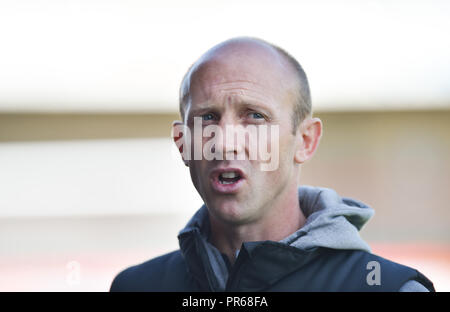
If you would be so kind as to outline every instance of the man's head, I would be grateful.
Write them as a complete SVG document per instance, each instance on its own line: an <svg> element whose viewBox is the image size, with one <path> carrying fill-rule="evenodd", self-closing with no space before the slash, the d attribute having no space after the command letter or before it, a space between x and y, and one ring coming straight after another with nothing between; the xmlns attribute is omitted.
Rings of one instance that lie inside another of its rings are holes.
<svg viewBox="0 0 450 312"><path fill-rule="evenodd" d="M277 168L271 171L262 171L260 165L268 160L249 158L251 145L247 136L245 143L221 138L214 147L215 152L226 155L222 158L208 159L184 159L185 164L189 167L193 183L208 208L212 218L230 224L245 224L259 221L270 216L272 212L287 204L288 198L297 197L297 187L300 165L312 156L319 142L322 126L319 119L311 117L311 103L307 79L298 62L281 49L259 39L247 38L236 38L224 42L210 49L193 64L183 79L180 91L180 112L184 122L175 122L174 126L185 125L194 132L194 120L202 120L202 127L215 126L224 130L228 126L247 128L254 126L265 126L278 129L257 144L266 146L268 150L276 150L278 159ZM205 137L189 142L193 147L205 144ZM228 155L239 155L244 157L230 160Z"/></svg>
<svg viewBox="0 0 450 312"><path fill-rule="evenodd" d="M271 54L277 58L279 62L283 63L282 67L288 67L293 79L289 82L290 92L295 94L292 103L292 128L294 133L303 119L311 115L312 111L311 96L307 76L298 61L283 49L279 47L260 39L243 37L228 40L214 47L207 52L190 67L183 78L180 89L179 96L179 108L181 116L184 122L186 107L190 102L190 89L192 78L195 73L202 64L218 50L225 47L235 46L239 46L244 49L247 44L251 44L246 48L250 48L253 44L255 48L264 48L271 50Z"/></svg>

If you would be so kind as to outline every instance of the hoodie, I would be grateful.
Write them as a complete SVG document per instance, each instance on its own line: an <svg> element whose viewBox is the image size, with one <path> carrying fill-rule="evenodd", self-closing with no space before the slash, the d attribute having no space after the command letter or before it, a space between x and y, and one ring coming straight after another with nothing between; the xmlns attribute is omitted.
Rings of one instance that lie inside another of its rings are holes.
<svg viewBox="0 0 450 312"><path fill-rule="evenodd" d="M300 186L298 190L298 196L301 209L306 218L306 222L303 227L279 242L279 243L305 251L311 250L318 247L322 247L339 250L355 250L371 252L369 245L360 237L359 231L363 226L374 214L374 210L360 201L340 196L332 189L306 186ZM207 257L204 261L209 267L212 274L210 285L215 291L224 291L229 277L230 265L226 257L215 247L209 241L210 230L207 207L203 205L179 233L180 245L183 250L183 240L189 239L191 233L199 233L201 238L198 242ZM415 280L409 280L398 290L407 292L411 291L428 292L427 288Z"/></svg>
<svg viewBox="0 0 450 312"><path fill-rule="evenodd" d="M180 249L126 269L116 276L111 286L111 291L280 291L434 291L432 283L418 271L370 253L370 247L359 237L359 231L375 212L363 203L353 199L341 197L332 189L303 186L298 188L299 205L306 218L304 226L279 242L269 241L243 243L233 266L229 263L228 258L209 242L210 226L207 207L203 205L179 233ZM381 284L369 283L367 266L374 261L380 266Z"/></svg>

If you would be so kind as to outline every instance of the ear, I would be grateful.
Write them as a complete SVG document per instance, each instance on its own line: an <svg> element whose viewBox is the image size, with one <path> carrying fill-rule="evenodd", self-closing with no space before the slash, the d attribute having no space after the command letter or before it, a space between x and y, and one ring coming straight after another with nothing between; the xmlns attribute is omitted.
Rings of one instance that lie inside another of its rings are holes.
<svg viewBox="0 0 450 312"><path fill-rule="evenodd" d="M177 120L172 123L172 137L181 155L183 161L186 166L189 166L189 161L185 158L187 150L185 150L186 144L190 144L186 140L186 135L189 135L189 133L186 133L186 128L183 122Z"/></svg>
<svg viewBox="0 0 450 312"><path fill-rule="evenodd" d="M295 162L301 164L312 158L319 144L322 134L322 123L319 118L315 118L309 117L304 120L299 127L297 136L297 141L298 143L294 158Z"/></svg>

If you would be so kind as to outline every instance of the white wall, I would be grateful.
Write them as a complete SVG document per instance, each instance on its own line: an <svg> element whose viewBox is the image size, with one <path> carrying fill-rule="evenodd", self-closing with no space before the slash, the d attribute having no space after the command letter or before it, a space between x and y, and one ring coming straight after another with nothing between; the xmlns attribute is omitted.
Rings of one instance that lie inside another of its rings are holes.
<svg viewBox="0 0 450 312"><path fill-rule="evenodd" d="M29 216L113 215L118 214L181 213L189 215L201 206L202 202L191 182L188 170L182 162L174 144L168 139L161 139L60 141L46 142L0 143L0 217Z"/></svg>
<svg viewBox="0 0 450 312"><path fill-rule="evenodd" d="M314 103L317 110L382 108L449 107L450 99L450 42L447 38L450 31L450 1L318 1L216 1L196 0L192 1L86 0L82 1L56 0L0 0L0 111L176 111L178 88L182 76L192 62L202 53L213 45L230 37L245 35L260 37L273 42L288 50L302 63L310 79Z"/></svg>

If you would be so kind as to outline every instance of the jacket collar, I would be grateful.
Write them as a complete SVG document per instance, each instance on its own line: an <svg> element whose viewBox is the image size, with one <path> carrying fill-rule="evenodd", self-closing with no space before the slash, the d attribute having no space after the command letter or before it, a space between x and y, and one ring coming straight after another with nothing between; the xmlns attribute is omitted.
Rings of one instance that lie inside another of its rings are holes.
<svg viewBox="0 0 450 312"><path fill-rule="evenodd" d="M301 186L298 190L300 206L307 218L305 226L286 238L279 242L268 241L260 242L246 242L242 246L235 264L230 273L221 252L208 242L210 227L207 207L204 205L198 210L178 236L181 250L189 270L204 291L221 291L243 287L249 290L257 291L298 269L320 254L322 247L336 249L348 249L370 251L369 247L359 236L358 231L373 214L373 210L361 202L352 199L340 197L337 193L330 189Z"/></svg>

